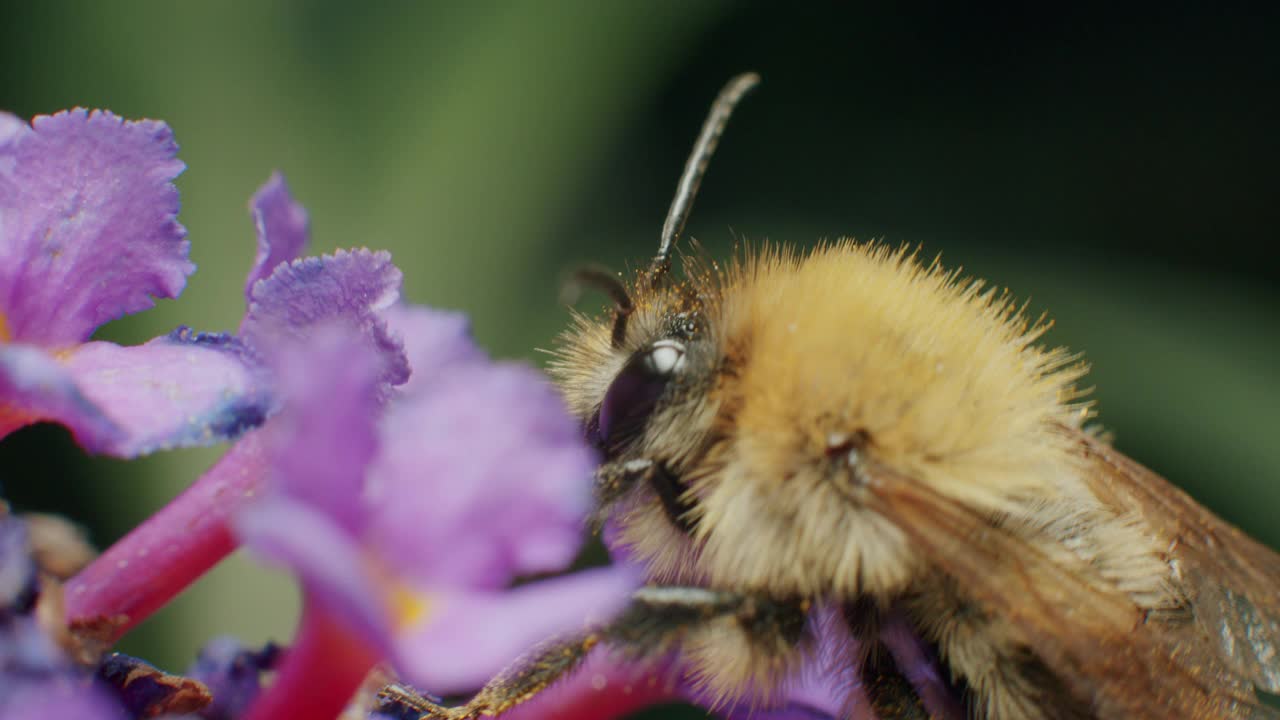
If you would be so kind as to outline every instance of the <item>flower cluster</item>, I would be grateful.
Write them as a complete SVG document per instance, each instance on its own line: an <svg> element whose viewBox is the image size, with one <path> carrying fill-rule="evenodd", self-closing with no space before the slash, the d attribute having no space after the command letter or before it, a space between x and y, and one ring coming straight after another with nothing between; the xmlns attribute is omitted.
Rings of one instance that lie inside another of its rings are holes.
<svg viewBox="0 0 1280 720"><path fill-rule="evenodd" d="M354 711L372 672L441 694L470 692L541 639L605 618L623 603L637 578L624 564L514 585L515 580L561 572L578 553L594 459L552 388L531 367L493 361L472 342L465 317L400 301L401 274L387 254L359 249L304 259L309 217L276 174L250 200L258 248L245 285L246 310L235 332L204 333L183 328L130 348L90 339L99 325L179 294L193 270L172 180L183 170L170 129L158 121L126 122L108 112L76 110L26 121L0 113L0 437L36 421L62 423L88 451L129 458L174 447L230 442L226 454L179 496L95 559L63 526L0 511L0 718L129 718L168 715L216 719L333 718ZM288 647L246 648L227 638L212 641L186 674L172 674L108 650L115 641L241 545L296 576L304 594L301 622ZM689 688L605 656L594 656L588 670L515 712L518 716L611 717L647 703L689 696Z"/></svg>

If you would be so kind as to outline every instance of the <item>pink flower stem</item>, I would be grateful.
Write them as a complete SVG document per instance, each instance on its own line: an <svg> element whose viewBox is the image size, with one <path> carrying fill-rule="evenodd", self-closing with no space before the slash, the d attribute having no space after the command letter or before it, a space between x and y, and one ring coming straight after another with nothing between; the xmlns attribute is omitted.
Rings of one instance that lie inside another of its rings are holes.
<svg viewBox="0 0 1280 720"><path fill-rule="evenodd" d="M377 661L379 656L370 645L339 618L335 617L325 608L308 597L304 599L303 615L295 642L287 652L272 684L250 706L241 720L330 720L340 715Z"/></svg>
<svg viewBox="0 0 1280 720"><path fill-rule="evenodd" d="M257 493L265 474L266 464L260 430L242 437L221 460L172 501L109 548L64 586L67 620L73 627L92 628L101 639L113 641L143 620L209 570L239 545L229 527L229 520L244 501Z"/></svg>
<svg viewBox="0 0 1280 720"><path fill-rule="evenodd" d="M656 705L685 700L675 672L664 663L651 665L623 662L597 649L580 668L530 700L517 706L503 715L503 720L609 720L626 717L640 710Z"/></svg>

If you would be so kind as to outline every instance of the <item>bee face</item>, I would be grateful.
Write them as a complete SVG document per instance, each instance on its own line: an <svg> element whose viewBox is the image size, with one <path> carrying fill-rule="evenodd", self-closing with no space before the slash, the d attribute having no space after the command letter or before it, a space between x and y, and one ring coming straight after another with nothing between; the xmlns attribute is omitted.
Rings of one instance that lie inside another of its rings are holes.
<svg viewBox="0 0 1280 720"><path fill-rule="evenodd" d="M620 500L614 528L623 534L645 539L635 546L640 555L649 556L664 548L662 566L653 566L651 576L705 582L698 570L695 536L701 523L697 497L687 481L715 441L715 422L721 412L718 385L723 382L724 352L707 314L717 306L712 298L695 295L687 285L645 290L638 285L628 289L638 300L622 337L616 338L609 322L580 316L563 338L551 369L560 381L571 409L583 422L587 439L599 449L605 461L621 467L643 464L652 468L651 479Z"/></svg>
<svg viewBox="0 0 1280 720"><path fill-rule="evenodd" d="M587 439L599 449L607 461L625 461L661 455L664 462L678 464L685 461L705 439L709 429L705 410L710 386L717 374L720 355L714 336L706 330L705 304L676 288L645 296L631 317L621 342L612 343L609 323L580 317L566 336L553 370L562 378L570 406L584 421ZM685 428L678 439L664 430L676 424Z"/></svg>

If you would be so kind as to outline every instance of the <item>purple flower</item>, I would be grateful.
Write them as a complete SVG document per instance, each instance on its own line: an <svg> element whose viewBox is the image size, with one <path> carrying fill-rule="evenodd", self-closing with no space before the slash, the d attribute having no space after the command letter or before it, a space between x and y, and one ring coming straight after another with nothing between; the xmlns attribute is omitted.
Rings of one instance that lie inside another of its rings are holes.
<svg viewBox="0 0 1280 720"><path fill-rule="evenodd" d="M601 619L621 601L635 579L630 572L608 568L505 590L515 577L564 569L580 544L593 460L555 391L531 368L488 361L472 344L459 317L422 308L397 308L388 315L413 352L411 384L383 402L378 391L379 364L366 343L354 341L348 331L332 330L279 353L285 406L271 428L272 486L267 498L243 511L237 526L248 547L295 572L304 588L304 625L275 686L250 713L250 718L333 714L332 708L296 707L301 687L322 684L341 689L333 702L343 703L375 659L385 656L406 681L442 694L474 688L529 647L552 634L580 628L589 618ZM363 652L368 662L341 679L329 661L297 650L316 644L308 636L334 632L337 625L348 656Z"/></svg>
<svg viewBox="0 0 1280 720"><path fill-rule="evenodd" d="M195 266L189 261L185 229L177 222L178 194L171 181L183 170L170 129L158 121L127 122L109 112L76 110L36 118L30 126L14 116L0 113L0 436L33 422L56 421L69 427L80 444L92 451L130 457L165 448L212 443L235 435L264 418L270 401L258 365L244 362L247 349L233 338L178 331L133 348L89 340L104 322L151 307L155 298L176 298Z"/></svg>
<svg viewBox="0 0 1280 720"><path fill-rule="evenodd" d="M180 496L66 584L67 618L124 633L236 547L227 520L238 515L240 532L260 553L293 569L306 589L303 626L270 691L251 706L249 716L308 715L343 700L376 659L389 658L408 681L448 692L477 685L531 644L612 607L634 580L630 573L607 570L507 589L513 578L564 569L578 549L592 460L554 391L530 368L492 363L471 343L460 317L397 304L401 276L386 254L360 250L294 261L307 239L307 216L277 174L254 197L251 207L259 248L244 289L249 307L237 333L196 333L184 327L136 348L89 340L100 324L179 293L192 270L172 179L182 170L168 127L156 121L126 122L108 113L76 110L26 123L0 115L0 435L37 420L63 422L88 449L124 456L242 436L221 461ZM0 583L16 604L27 586L5 575ZM322 660L332 682L303 671ZM240 513L247 498L267 499Z"/></svg>
<svg viewBox="0 0 1280 720"><path fill-rule="evenodd" d="M0 720L31 720L37 718L44 720L125 720L126 714L106 693L91 685L64 678L57 678L31 682L17 682L0 691Z"/></svg>
<svg viewBox="0 0 1280 720"><path fill-rule="evenodd" d="M257 236L257 253L245 285L246 300L251 302L254 287L258 281L266 279L276 267L282 263L291 261L301 253L309 238L309 218L306 210L292 199L286 182L282 174L275 172L263 186L255 193L250 202L251 213Z"/></svg>
<svg viewBox="0 0 1280 720"><path fill-rule="evenodd" d="M0 623L9 616L28 612L34 602L37 592L35 567L31 555L28 532L23 522L7 513L7 509L0 501Z"/></svg>
<svg viewBox="0 0 1280 720"><path fill-rule="evenodd" d="M0 720L38 718L89 720L123 718L123 714L109 696L94 685L88 671L71 663L58 645L41 626L34 614L39 589L28 532L24 522L8 513L4 503L0 501Z"/></svg>
<svg viewBox="0 0 1280 720"><path fill-rule="evenodd" d="M290 196L283 179L277 173L253 198L251 209L258 235L257 259L245 284L249 305L237 335L193 333L183 327L170 336L187 347L216 349L238 371L261 380L261 402L242 403L231 394L220 415L205 418L202 430L230 436L264 423L277 404L277 385L290 383L288 375L273 377L271 354L283 343L303 341L319 327L342 326L377 356L379 396L390 393L390 386L405 382L409 373L401 341L394 336L381 314L397 301L402 277L387 253L361 249L297 260L292 258L306 243L306 213ZM236 548L237 544L226 523L243 499L254 496L269 464L258 432L248 432L189 489L113 546L67 584L67 612L72 621L109 622L117 636L144 619ZM133 405L123 396L116 407L124 415L146 412L146 405ZM148 367L122 369L145 379ZM190 380L215 385L223 380L208 377Z"/></svg>
<svg viewBox="0 0 1280 720"><path fill-rule="evenodd" d="M55 583L53 594L43 594L40 586L53 578L45 574L37 581L35 553L25 520L7 514L4 504L0 501L0 718L114 718L177 715L205 707L210 701L208 689L200 682L169 674L132 657L111 653L90 664L88 647L93 645L75 629L62 626L50 610L59 607L60 596Z"/></svg>
<svg viewBox="0 0 1280 720"><path fill-rule="evenodd" d="M241 716L250 703L256 698L261 686L261 675L272 668L278 659L280 649L270 644L260 650L253 651L243 648L237 640L227 637L211 640L199 654L188 675L206 685L212 696L212 703L200 711L200 717L210 720L233 720Z"/></svg>

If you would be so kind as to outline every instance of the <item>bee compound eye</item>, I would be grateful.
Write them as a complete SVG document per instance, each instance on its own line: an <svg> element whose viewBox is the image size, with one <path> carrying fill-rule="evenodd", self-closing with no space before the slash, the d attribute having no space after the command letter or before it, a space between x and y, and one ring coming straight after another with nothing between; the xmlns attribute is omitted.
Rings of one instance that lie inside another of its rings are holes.
<svg viewBox="0 0 1280 720"><path fill-rule="evenodd" d="M616 448L639 431L651 415L670 379L681 372L686 364L686 350L684 345L675 340L659 340L646 349L633 355L609 386L602 403L597 423L598 443L607 450Z"/></svg>

